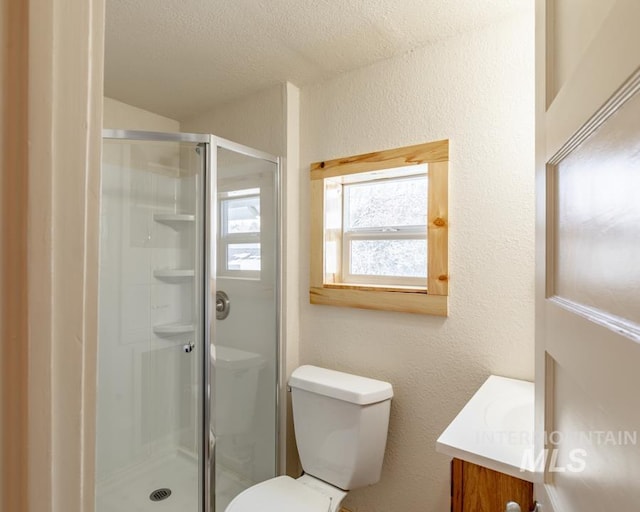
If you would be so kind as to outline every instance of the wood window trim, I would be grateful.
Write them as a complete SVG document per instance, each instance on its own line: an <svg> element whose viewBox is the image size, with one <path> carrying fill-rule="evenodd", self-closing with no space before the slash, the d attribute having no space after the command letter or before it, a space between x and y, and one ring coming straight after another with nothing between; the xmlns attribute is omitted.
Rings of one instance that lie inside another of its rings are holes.
<svg viewBox="0 0 640 512"><path fill-rule="evenodd" d="M314 163L310 167L311 191L311 222L310 303L315 304L448 316L448 196L449 140L432 142ZM325 179L375 171L416 165L428 164L429 185L428 190L427 241L427 289L414 287L361 285L334 283L325 276L325 227L324 223Z"/></svg>

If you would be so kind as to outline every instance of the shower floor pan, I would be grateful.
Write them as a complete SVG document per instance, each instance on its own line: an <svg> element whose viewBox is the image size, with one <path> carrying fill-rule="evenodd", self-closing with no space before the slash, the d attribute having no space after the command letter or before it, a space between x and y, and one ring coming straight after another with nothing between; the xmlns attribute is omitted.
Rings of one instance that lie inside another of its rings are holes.
<svg viewBox="0 0 640 512"><path fill-rule="evenodd" d="M196 473L197 461L181 453L154 459L147 463L122 473L119 477L97 485L96 512L198 512L198 482L193 477ZM253 484L240 478L232 471L219 465L216 474L216 511L222 512L235 496ZM168 489L172 492L167 498L156 501L149 499L153 492L161 489Z"/></svg>

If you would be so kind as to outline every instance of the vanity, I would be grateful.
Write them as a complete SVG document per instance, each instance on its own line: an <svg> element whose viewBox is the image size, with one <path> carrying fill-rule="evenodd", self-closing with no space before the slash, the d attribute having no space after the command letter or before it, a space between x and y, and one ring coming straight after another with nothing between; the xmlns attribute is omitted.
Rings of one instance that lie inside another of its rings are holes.
<svg viewBox="0 0 640 512"><path fill-rule="evenodd" d="M534 383L497 376L490 376L436 441L436 451L453 457L451 468L451 512L503 512L508 502L516 502L524 512L534 509L533 483L539 481L540 475L534 471Z"/></svg>

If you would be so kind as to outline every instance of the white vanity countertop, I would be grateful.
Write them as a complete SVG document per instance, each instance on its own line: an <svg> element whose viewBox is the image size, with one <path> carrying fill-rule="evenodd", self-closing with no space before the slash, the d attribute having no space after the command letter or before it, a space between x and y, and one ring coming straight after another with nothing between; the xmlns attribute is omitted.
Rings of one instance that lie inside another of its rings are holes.
<svg viewBox="0 0 640 512"><path fill-rule="evenodd" d="M437 441L436 450L441 453L525 480L539 482L541 475L534 471L534 450L533 446L534 426L534 383L496 376L490 376L441 435ZM520 469L524 463L524 472Z"/></svg>

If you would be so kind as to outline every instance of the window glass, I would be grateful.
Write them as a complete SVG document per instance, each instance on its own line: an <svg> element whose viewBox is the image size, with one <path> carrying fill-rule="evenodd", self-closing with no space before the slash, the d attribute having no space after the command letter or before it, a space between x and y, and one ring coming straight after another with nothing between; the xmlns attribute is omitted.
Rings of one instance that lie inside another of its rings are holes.
<svg viewBox="0 0 640 512"><path fill-rule="evenodd" d="M252 233L256 233L260 232L260 199L258 195L231 199L227 199L223 202L225 226L225 234Z"/></svg>
<svg viewBox="0 0 640 512"><path fill-rule="evenodd" d="M227 270L255 271L259 271L261 263L260 243L230 243L227 247Z"/></svg>
<svg viewBox="0 0 640 512"><path fill-rule="evenodd" d="M343 186L343 207L339 213L343 215L344 223L342 252L343 270L342 279L347 283L369 283L394 285L424 285L427 275L427 243L426 238L427 196L428 176L423 174L350 183ZM325 269L333 262L325 255Z"/></svg>
<svg viewBox="0 0 640 512"><path fill-rule="evenodd" d="M352 229L380 227L425 225L427 210L427 176L420 176L402 179L392 179L344 185L345 203L345 229Z"/></svg>
<svg viewBox="0 0 640 512"><path fill-rule="evenodd" d="M352 240L350 246L351 250L350 267L350 273L354 275L392 276L427 278L427 246L426 239L393 239L389 240L377 239L375 240Z"/></svg>

